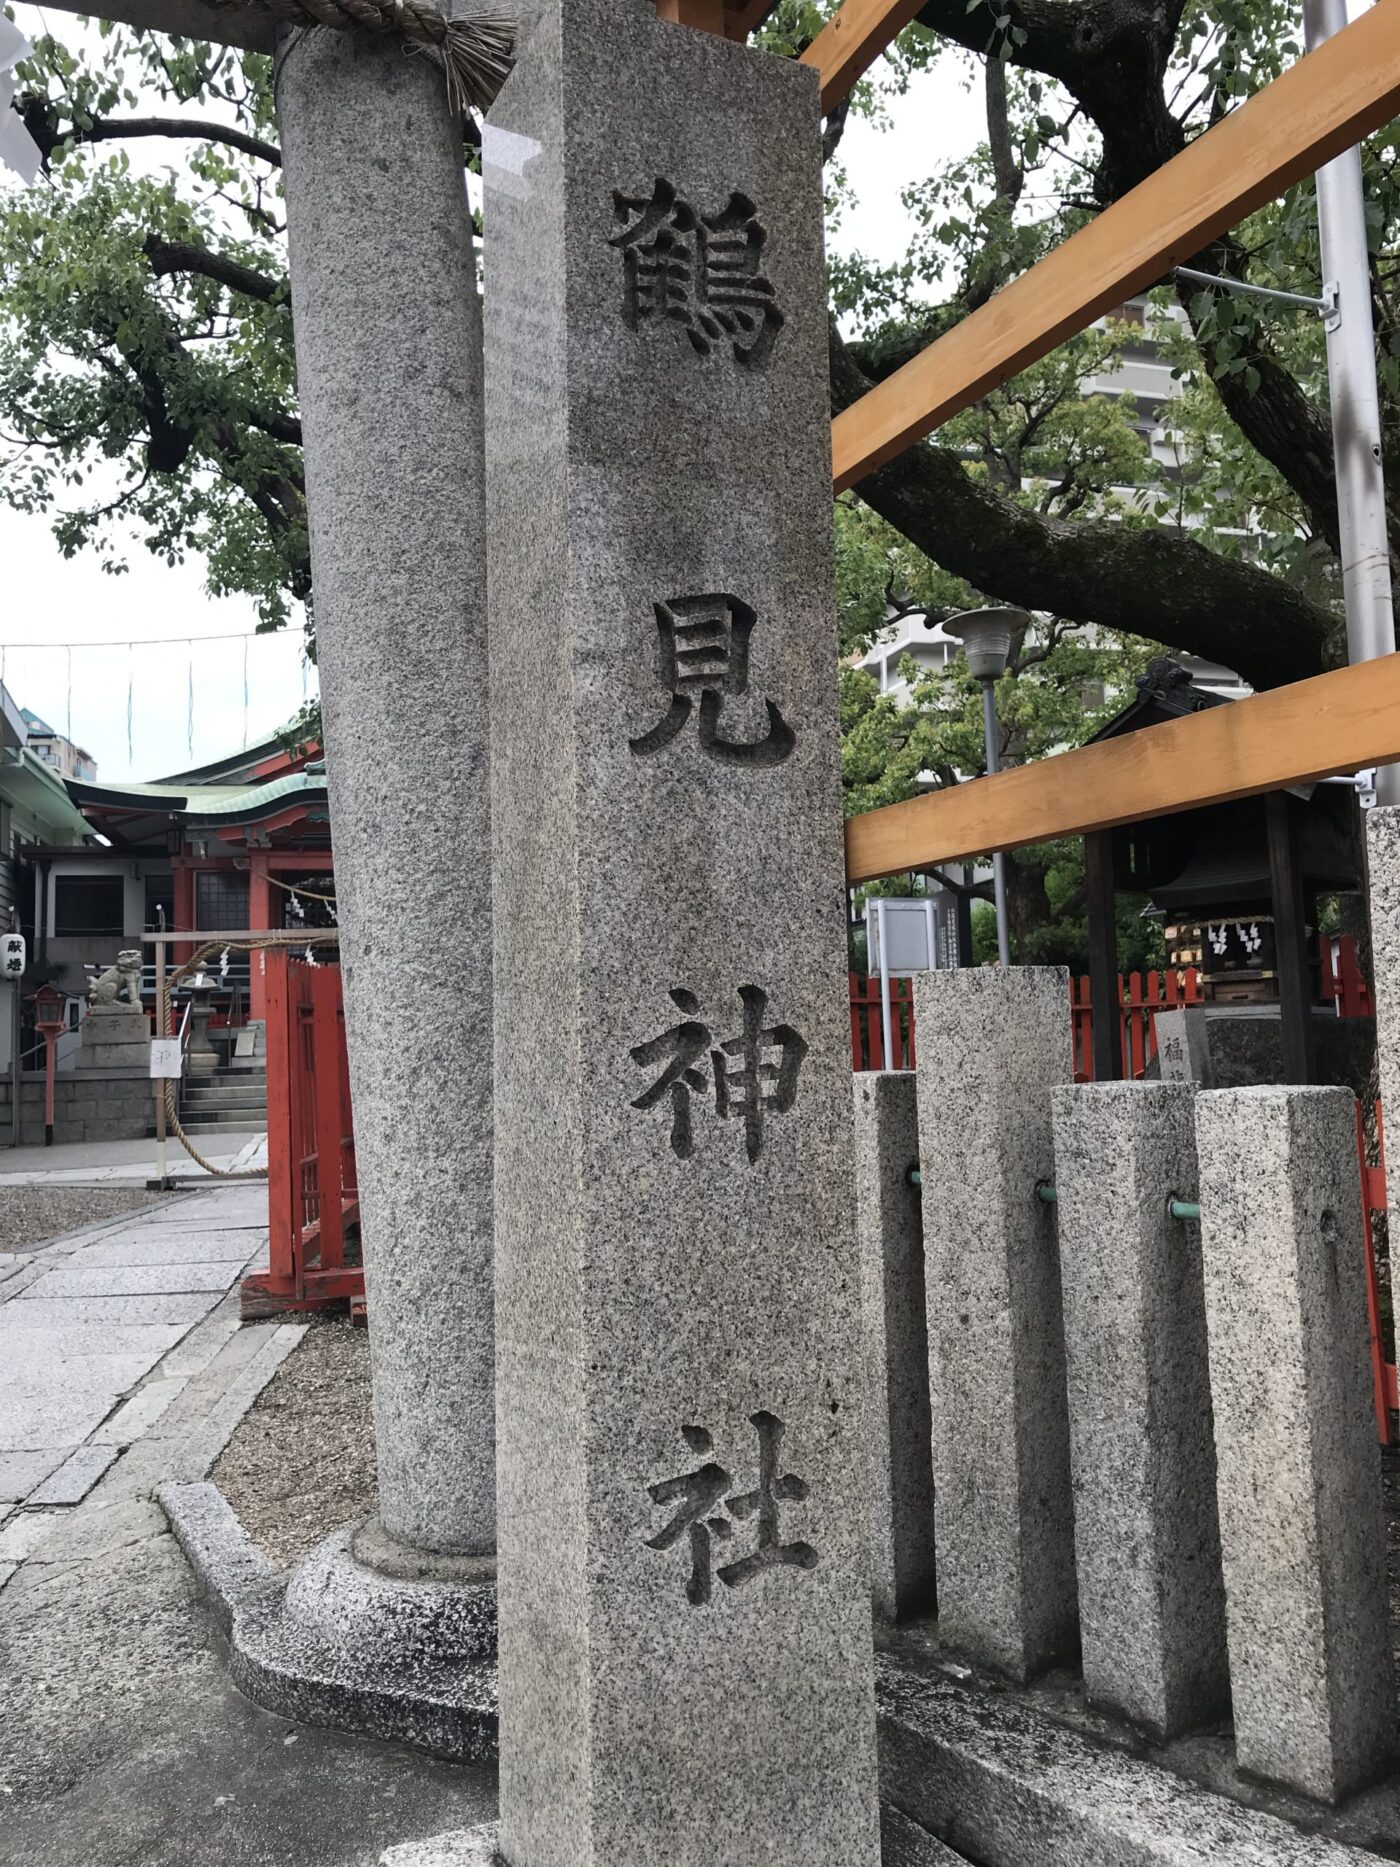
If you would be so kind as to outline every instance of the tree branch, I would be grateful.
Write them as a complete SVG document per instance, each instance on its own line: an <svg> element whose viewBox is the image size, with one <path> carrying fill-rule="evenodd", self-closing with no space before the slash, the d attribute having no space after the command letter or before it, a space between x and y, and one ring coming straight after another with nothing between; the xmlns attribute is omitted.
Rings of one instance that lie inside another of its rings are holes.
<svg viewBox="0 0 1400 1867"><path fill-rule="evenodd" d="M154 274L158 277L180 274L195 274L208 277L243 295L268 303L279 303L288 300L288 286L286 280L272 278L240 263L191 243L168 242L156 235L149 235L143 243L143 249Z"/></svg>
<svg viewBox="0 0 1400 1867"><path fill-rule="evenodd" d="M47 98L35 93L22 93L13 100L12 107L19 113L47 165L54 149L62 143L90 143L131 138L162 137L190 139L224 144L276 167L281 167L280 150L274 145L235 128L210 121L173 118L94 119L86 125L71 123L66 129L60 129L61 114Z"/></svg>
<svg viewBox="0 0 1400 1867"><path fill-rule="evenodd" d="M923 442L863 479L855 490L873 509L943 568L991 596L1082 623L1123 630L1223 663L1260 689L1311 676L1329 665L1341 629L1335 618L1282 581L1246 563L1219 557L1180 532L1161 527L1135 529L1109 521L1068 522L1039 515L971 479L953 454ZM833 408L839 412L870 387L831 324Z"/></svg>

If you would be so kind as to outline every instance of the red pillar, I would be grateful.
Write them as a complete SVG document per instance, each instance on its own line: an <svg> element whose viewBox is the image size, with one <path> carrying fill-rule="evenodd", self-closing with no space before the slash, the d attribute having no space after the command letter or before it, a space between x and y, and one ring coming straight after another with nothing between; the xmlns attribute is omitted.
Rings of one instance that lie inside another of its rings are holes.
<svg viewBox="0 0 1400 1867"><path fill-rule="evenodd" d="M194 870L177 861L173 866L174 913L174 930L195 929L195 889ZM171 950L174 964L181 964L189 958L194 950L192 943L176 943Z"/></svg>
<svg viewBox="0 0 1400 1867"><path fill-rule="evenodd" d="M269 880L266 857L253 856L250 861L249 906L249 927L256 932L272 931L274 927L273 888ZM250 956L250 994L249 1017L254 1020L266 1019L267 1011L266 978L262 951L254 951Z"/></svg>

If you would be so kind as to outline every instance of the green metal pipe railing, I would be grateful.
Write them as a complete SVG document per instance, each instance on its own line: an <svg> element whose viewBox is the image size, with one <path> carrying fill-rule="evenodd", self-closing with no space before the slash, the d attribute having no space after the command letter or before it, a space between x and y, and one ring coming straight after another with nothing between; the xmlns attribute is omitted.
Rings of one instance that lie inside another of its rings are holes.
<svg viewBox="0 0 1400 1867"><path fill-rule="evenodd" d="M1166 1203L1169 1216L1181 1222L1198 1222L1202 1216L1200 1202L1179 1199L1173 1194ZM1034 1191L1038 1200L1047 1205L1056 1205L1058 1201L1058 1189L1052 1181L1043 1179L1036 1182ZM906 1182L917 1189L922 1187L922 1170L916 1165L907 1168Z"/></svg>

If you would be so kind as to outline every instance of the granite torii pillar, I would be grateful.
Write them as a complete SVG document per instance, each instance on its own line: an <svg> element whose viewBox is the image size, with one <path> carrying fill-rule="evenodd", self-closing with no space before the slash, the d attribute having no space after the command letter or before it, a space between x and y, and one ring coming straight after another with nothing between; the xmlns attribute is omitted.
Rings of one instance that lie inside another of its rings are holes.
<svg viewBox="0 0 1400 1867"><path fill-rule="evenodd" d="M487 755L481 328L461 137L438 67L393 40L312 28L283 36L277 72L298 371L372 1357L380 1522L390 1538L413 1549L447 1557L492 1555L495 1546L489 805Z"/></svg>
<svg viewBox="0 0 1400 1867"><path fill-rule="evenodd" d="M103 14L135 26L278 56L277 86L297 363L369 1309L379 1495L376 1521L331 1537L293 1575L283 1604L236 1620L232 1668L244 1691L290 1715L390 1732L447 1753L481 1749L493 1736L495 1482L492 1260L491 895L487 737L481 325L461 126L435 59L413 53L389 20L386 37L319 26L279 28L270 6L190 0L104 0ZM415 1667L432 1658L432 1690Z"/></svg>

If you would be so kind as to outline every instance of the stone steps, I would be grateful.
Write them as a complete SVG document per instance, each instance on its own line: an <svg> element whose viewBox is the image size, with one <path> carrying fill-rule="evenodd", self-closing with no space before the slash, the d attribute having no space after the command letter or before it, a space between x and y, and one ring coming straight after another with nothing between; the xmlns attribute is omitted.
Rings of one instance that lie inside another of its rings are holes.
<svg viewBox="0 0 1400 1867"><path fill-rule="evenodd" d="M210 1134L237 1128L254 1129L265 1127L267 1114L267 1080L265 1063L249 1067L221 1069L212 1073L187 1077L181 1091L181 1121L187 1134Z"/></svg>

